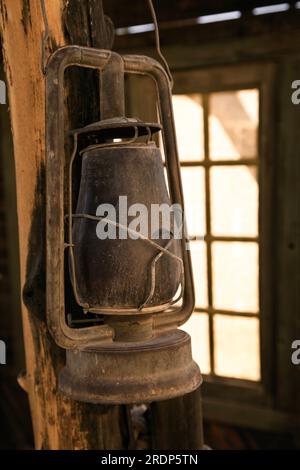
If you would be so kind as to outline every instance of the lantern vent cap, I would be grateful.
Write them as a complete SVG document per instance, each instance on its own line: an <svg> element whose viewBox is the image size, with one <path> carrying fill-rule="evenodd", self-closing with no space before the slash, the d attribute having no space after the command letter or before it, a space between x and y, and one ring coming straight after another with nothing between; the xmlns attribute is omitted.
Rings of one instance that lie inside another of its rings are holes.
<svg viewBox="0 0 300 470"><path fill-rule="evenodd" d="M151 134L151 135L158 132L162 130L162 126L158 123L148 123L136 118L120 117L116 117L98 121L90 124L82 128L80 128L69 131L70 136L71 135L94 134L100 132L106 138L113 138L117 135L119 137L131 137L135 129L137 129L138 136L143 136L149 134L149 129Z"/></svg>

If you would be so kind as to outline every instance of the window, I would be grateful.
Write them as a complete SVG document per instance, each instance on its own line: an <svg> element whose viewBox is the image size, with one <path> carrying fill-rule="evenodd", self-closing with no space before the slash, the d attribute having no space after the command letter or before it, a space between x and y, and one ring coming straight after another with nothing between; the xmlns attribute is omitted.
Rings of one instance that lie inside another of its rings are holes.
<svg viewBox="0 0 300 470"><path fill-rule="evenodd" d="M274 395L274 306L272 296L273 271L272 267L272 193L273 189L272 162L273 105L274 66L270 64L243 64L234 66L211 67L188 70L178 70L175 74L175 87L173 91L174 112L185 199L187 222L190 236L196 298L196 307L191 319L183 326L192 336L194 358L199 364L205 380L202 389L205 418L256 427L264 412L274 427L278 416L271 411Z"/></svg>
<svg viewBox="0 0 300 470"><path fill-rule="evenodd" d="M192 335L193 353L203 373L212 375L257 381L260 380L259 301L259 237L258 233L259 191L258 178L259 164L258 139L259 117L259 89L253 88L200 94L179 94L174 96L173 103L184 191L188 230L191 238L191 252L194 272L196 307L192 317L184 328Z"/></svg>
<svg viewBox="0 0 300 470"><path fill-rule="evenodd" d="M208 67L178 70L174 73L175 85L173 92L176 129L184 190L196 292L196 308L189 322L183 326L192 335L194 359L199 362L204 379L202 389L204 418L233 424L275 430L289 425L289 417L276 408L277 355L274 286L276 282L274 266L274 232L276 225L273 208L275 150L274 145L274 88L276 67L271 63ZM147 77L140 77L131 84L132 95L127 106L132 115L150 121L157 120L156 88Z"/></svg>

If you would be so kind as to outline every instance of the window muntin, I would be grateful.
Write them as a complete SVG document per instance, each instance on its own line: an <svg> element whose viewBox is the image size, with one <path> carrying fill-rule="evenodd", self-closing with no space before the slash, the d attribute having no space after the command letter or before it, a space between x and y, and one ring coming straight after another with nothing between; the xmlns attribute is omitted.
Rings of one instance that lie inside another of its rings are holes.
<svg viewBox="0 0 300 470"><path fill-rule="evenodd" d="M256 88L200 94L174 95L173 101L179 151L182 170L189 236L198 241L191 241L191 248L196 296L196 308L190 320L184 327L192 335L193 353L204 374L256 381L261 380L260 360L259 321L259 236L258 229L259 197L258 176L259 166L258 143L259 117L259 92Z"/></svg>

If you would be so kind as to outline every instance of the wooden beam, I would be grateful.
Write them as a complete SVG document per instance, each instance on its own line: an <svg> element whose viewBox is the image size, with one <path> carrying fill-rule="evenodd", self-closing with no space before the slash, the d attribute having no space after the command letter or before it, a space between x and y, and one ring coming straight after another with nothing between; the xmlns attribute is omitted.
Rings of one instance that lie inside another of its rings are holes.
<svg viewBox="0 0 300 470"><path fill-rule="evenodd" d="M191 0L153 0L159 22L168 22L196 18L200 16L233 11L250 12L256 7L277 4L281 2L277 0ZM117 0L104 0L104 10L112 19L117 28L135 25L151 23L152 21L147 2L147 0L127 0L123 1ZM289 2L292 4L296 2Z"/></svg>
<svg viewBox="0 0 300 470"><path fill-rule="evenodd" d="M0 226L0 233L5 234L5 238L1 238L5 245L0 244L0 263L1 261L1 254L7 252L8 274L1 281L0 295L6 296L2 307L4 308L1 321L2 328L5 324L9 329L9 334L7 338L13 347L12 349L9 343L8 348L14 352L10 356L10 367L4 368L7 374L12 373L14 377L19 371L17 368L19 364L23 364L24 358L24 351L22 339L21 301L20 296L19 263L18 240L18 222L16 213L17 209L15 179L15 168L13 156L13 147L10 123L9 110L9 102L5 105L0 105L0 136L1 182L3 193L3 201L1 201L1 209L3 217L5 221L5 226ZM0 80L6 81L6 79L3 67L3 60L1 50L0 53Z"/></svg>
<svg viewBox="0 0 300 470"><path fill-rule="evenodd" d="M294 31L300 31L300 10L286 12L279 14L273 14L258 16L247 16L236 20L232 20L219 23L203 24L192 24L173 27L165 25L160 27L160 35L163 52L168 45L202 46L203 50L208 45L221 44L225 47L224 42L236 39L239 40L246 38L255 40L259 35L276 34L290 34ZM121 51L137 50L143 47L152 47L154 52L154 34L152 31L143 33L135 34L117 35L115 39L115 49Z"/></svg>
<svg viewBox="0 0 300 470"><path fill-rule="evenodd" d="M163 47L163 52L169 63L172 70L191 69L198 67L205 67L214 65L235 64L238 62L265 61L267 57L270 60L277 60L281 57L288 54L299 54L300 29L289 32L281 32L269 34L262 34L255 37L244 37L240 38L236 37L230 40L207 43L204 47L200 41L195 41L193 45L184 41L180 44L174 44ZM153 44L149 46L142 45L136 48L126 48L121 50L122 53L133 53L144 55L155 56Z"/></svg>
<svg viewBox="0 0 300 470"><path fill-rule="evenodd" d="M150 413L150 417L152 428L152 448L155 450L203 450L203 444L202 411L201 394L200 387L194 392L186 395L182 397L157 403L152 404Z"/></svg>

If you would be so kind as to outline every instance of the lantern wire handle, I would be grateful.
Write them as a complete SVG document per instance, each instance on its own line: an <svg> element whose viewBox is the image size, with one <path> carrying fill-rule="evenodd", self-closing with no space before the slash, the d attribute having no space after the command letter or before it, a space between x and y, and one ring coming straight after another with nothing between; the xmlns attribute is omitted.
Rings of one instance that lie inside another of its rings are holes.
<svg viewBox="0 0 300 470"><path fill-rule="evenodd" d="M152 0L148 0L148 4L151 14L154 25L156 48L157 53L161 60L164 66L170 81L170 85L172 89L173 87L174 81L170 70L169 65L161 50L160 41L159 28L156 13L153 4Z"/></svg>

